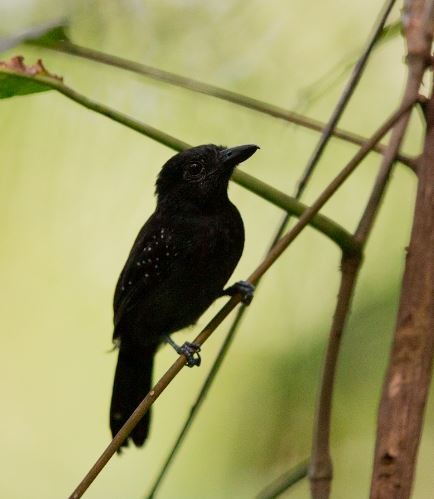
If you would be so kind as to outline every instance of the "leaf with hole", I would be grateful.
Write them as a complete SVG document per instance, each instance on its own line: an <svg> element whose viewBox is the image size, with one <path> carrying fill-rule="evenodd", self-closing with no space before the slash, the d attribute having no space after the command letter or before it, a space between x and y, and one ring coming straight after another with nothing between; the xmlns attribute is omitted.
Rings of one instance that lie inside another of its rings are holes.
<svg viewBox="0 0 434 499"><path fill-rule="evenodd" d="M24 95L51 90L50 86L42 81L38 81L33 78L36 76L41 76L48 79L53 79L62 82L62 78L48 72L40 59L33 65L28 66L24 64L24 57L20 56L16 56L8 61L0 61L0 99L8 98L20 95Z"/></svg>

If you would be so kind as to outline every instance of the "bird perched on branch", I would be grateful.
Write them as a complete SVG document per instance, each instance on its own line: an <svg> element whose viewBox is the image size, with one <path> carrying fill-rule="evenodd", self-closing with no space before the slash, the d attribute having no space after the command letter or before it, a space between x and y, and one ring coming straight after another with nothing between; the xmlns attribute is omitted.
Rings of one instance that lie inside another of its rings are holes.
<svg viewBox="0 0 434 499"><path fill-rule="evenodd" d="M156 183L157 206L154 212L139 232L117 283L114 298L114 327L113 340L119 349L110 410L110 427L114 437L151 388L154 355L162 342L169 342L178 353L186 356L188 366L200 365L199 346L187 342L178 347L168 335L194 323L218 296L241 293L246 303L252 298L253 286L242 281L224 290L224 286L234 270L242 254L244 242L244 228L240 214L227 195L228 182L236 165L248 159L259 148L255 145L246 145L230 148L213 145L202 145L184 151L174 156L163 166ZM134 429L129 437L136 446L142 446L148 435L150 416L149 411Z"/></svg>

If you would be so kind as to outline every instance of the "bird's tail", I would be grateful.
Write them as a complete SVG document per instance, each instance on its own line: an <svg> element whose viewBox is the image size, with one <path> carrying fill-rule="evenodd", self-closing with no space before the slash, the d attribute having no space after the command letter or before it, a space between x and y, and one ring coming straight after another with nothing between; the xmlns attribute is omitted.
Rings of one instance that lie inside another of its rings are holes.
<svg viewBox="0 0 434 499"><path fill-rule="evenodd" d="M131 346L121 341L115 375L111 402L110 415L110 426L113 437L117 433L139 404L151 389L152 377L153 361L156 349L155 345L144 347ZM133 430L128 438L123 445L127 445L130 437L136 446L142 446L146 439L149 431L150 419L150 411L148 411Z"/></svg>

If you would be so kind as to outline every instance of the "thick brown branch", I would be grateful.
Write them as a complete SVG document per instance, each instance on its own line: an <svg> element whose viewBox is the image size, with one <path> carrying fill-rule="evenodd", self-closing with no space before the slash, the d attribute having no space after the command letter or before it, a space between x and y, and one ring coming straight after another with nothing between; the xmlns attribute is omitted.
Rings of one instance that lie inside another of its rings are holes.
<svg viewBox="0 0 434 499"><path fill-rule="evenodd" d="M371 485L371 499L408 499L411 493L428 389L430 384L434 351L434 259L433 255L434 241L434 91L426 107L427 129L423 154L418 167L419 180L411 239L406 264L395 333L379 410L374 466ZM430 0L411 0L405 3L404 24L409 54L408 59L410 67L415 68L430 63L434 18L434 2Z"/></svg>
<svg viewBox="0 0 434 499"><path fill-rule="evenodd" d="M425 145L419 172L419 181L411 239L408 251L396 327L388 370L380 404L374 465L371 489L371 499L406 499L410 496L413 480L418 447L422 430L424 410L431 378L434 348L434 95L428 105L427 116L428 120Z"/></svg>

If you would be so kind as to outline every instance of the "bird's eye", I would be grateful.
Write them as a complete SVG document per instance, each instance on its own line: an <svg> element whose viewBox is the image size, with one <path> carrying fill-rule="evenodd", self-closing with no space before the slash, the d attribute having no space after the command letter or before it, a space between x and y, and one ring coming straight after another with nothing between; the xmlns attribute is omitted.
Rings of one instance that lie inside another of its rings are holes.
<svg viewBox="0 0 434 499"><path fill-rule="evenodd" d="M187 166L187 167L184 174L185 178L190 179L197 179L202 176L202 175L204 171L205 170L203 165L199 163L192 163Z"/></svg>
<svg viewBox="0 0 434 499"><path fill-rule="evenodd" d="M203 172L203 166L198 163L193 163L189 165L188 169L190 174L193 175L197 175Z"/></svg>

